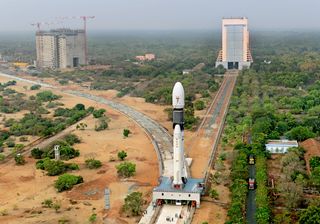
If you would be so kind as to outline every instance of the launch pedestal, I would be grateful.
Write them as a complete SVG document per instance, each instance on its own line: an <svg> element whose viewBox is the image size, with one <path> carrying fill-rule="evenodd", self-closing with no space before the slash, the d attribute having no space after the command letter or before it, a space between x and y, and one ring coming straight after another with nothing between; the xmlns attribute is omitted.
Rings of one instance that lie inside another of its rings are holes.
<svg viewBox="0 0 320 224"><path fill-rule="evenodd" d="M153 201L154 205L165 204L188 205L194 206L198 208L200 207L200 199L201 195L204 191L204 179L189 178L182 189L176 189L172 187L172 178L166 177L160 177L160 185L153 190Z"/></svg>

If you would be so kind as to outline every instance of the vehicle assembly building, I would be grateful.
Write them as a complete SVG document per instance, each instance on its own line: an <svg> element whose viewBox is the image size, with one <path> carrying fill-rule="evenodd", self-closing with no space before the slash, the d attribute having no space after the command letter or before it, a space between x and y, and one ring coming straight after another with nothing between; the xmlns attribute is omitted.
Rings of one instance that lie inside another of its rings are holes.
<svg viewBox="0 0 320 224"><path fill-rule="evenodd" d="M179 205L184 204L189 204L198 207L200 206L200 198L202 193L204 189L203 179L195 179L188 176L187 167L187 163L185 159L184 148L184 90L182 85L179 81L174 86L172 94L173 116L173 128L174 132L173 137L173 169L172 176L162 176L160 179L160 185L153 190L153 203L158 205L164 203L170 203Z"/></svg>
<svg viewBox="0 0 320 224"><path fill-rule="evenodd" d="M237 69L241 70L244 67L249 67L253 61L252 56L250 50L249 33L248 28L248 19L244 17L239 18L224 18L222 22L222 50L220 50L218 57L216 61L216 68L220 65L227 69Z"/></svg>
<svg viewBox="0 0 320 224"><path fill-rule="evenodd" d="M46 31L40 31L40 30L36 32L36 44L37 62L36 60L37 67L44 68L49 68L53 69L57 68L61 69L68 68L74 68L86 64L86 35L84 30L58 29L54 30Z"/></svg>

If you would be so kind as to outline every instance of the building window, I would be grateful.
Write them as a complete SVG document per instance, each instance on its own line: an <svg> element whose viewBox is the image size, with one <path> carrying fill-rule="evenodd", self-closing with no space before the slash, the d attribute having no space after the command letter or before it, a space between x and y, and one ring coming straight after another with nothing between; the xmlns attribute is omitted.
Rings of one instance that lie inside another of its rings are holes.
<svg viewBox="0 0 320 224"><path fill-rule="evenodd" d="M162 196L164 196L164 193L162 193Z"/></svg>
<svg viewBox="0 0 320 224"><path fill-rule="evenodd" d="M188 196L191 197L190 193Z"/></svg>

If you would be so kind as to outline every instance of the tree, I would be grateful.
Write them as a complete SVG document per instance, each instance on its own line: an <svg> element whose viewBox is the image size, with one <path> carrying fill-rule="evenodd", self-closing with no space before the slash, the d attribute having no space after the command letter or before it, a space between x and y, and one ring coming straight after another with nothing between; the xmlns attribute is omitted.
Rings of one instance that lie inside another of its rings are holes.
<svg viewBox="0 0 320 224"><path fill-rule="evenodd" d="M83 104L76 104L74 107L74 109L79 110L85 110L85 105Z"/></svg>
<svg viewBox="0 0 320 224"><path fill-rule="evenodd" d="M127 153L123 150L121 151L119 151L117 155L119 159L123 161L127 156Z"/></svg>
<svg viewBox="0 0 320 224"><path fill-rule="evenodd" d="M130 177L134 175L136 171L136 164L134 164L130 162L123 162L116 166L117 172L120 177Z"/></svg>
<svg viewBox="0 0 320 224"><path fill-rule="evenodd" d="M125 199L125 204L123 205L123 209L128 215L137 216L141 214L142 210L142 206L143 202L142 197L142 193L140 192L132 192L131 194L127 195L127 197Z"/></svg>
<svg viewBox="0 0 320 224"><path fill-rule="evenodd" d="M129 129L124 129L123 131L123 135L124 137L128 137L131 132Z"/></svg>
<svg viewBox="0 0 320 224"><path fill-rule="evenodd" d="M83 183L83 178L81 176L77 176L68 174L64 174L60 176L59 177L57 181L56 181L54 185L56 189L60 192L67 190L72 189L74 185L81 183Z"/></svg>
<svg viewBox="0 0 320 224"><path fill-rule="evenodd" d="M293 128L288 132L284 135L290 139L296 140L299 141L303 141L309 138L311 138L315 137L315 134L306 127L300 126Z"/></svg>

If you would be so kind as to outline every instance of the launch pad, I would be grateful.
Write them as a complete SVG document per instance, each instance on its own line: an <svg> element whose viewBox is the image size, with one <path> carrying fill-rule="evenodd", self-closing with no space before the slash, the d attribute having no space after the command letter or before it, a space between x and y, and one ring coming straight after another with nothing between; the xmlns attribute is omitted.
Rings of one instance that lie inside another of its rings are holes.
<svg viewBox="0 0 320 224"><path fill-rule="evenodd" d="M172 178L164 176L160 178L160 185L153 190L153 204L157 205L165 203L170 203L179 205L186 204L194 206L198 208L200 207L200 199L201 195L204 191L204 179L189 178L182 189L177 189L172 187L172 182L173 182Z"/></svg>

